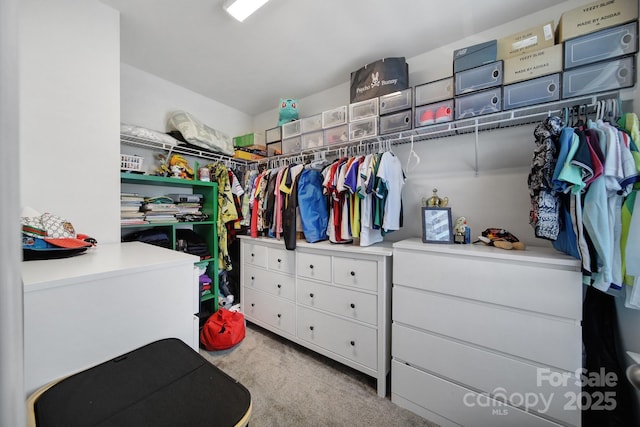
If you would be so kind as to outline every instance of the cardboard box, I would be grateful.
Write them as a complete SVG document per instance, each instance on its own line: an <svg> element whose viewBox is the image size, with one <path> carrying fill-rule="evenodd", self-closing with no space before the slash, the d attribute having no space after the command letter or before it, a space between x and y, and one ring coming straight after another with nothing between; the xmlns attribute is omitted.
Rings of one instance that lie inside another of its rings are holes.
<svg viewBox="0 0 640 427"><path fill-rule="evenodd" d="M508 59L525 53L542 49L553 46L555 43L554 21L551 21L538 26L533 27L521 32L497 40L498 59Z"/></svg>
<svg viewBox="0 0 640 427"><path fill-rule="evenodd" d="M490 41L478 44L455 50L453 54L453 72L455 73L480 66L497 60L497 40L492 40Z"/></svg>
<svg viewBox="0 0 640 427"><path fill-rule="evenodd" d="M233 140L234 147L240 148L241 147L245 147L254 145L258 145L265 146L265 138L263 134L255 133L250 133L248 134L234 137Z"/></svg>
<svg viewBox="0 0 640 427"><path fill-rule="evenodd" d="M563 66L563 49L562 45L554 45L554 46L504 60L504 75L503 84L507 85L516 82L535 78L551 74L562 72Z"/></svg>
<svg viewBox="0 0 640 427"><path fill-rule="evenodd" d="M638 0L599 0L571 10L566 12L562 15L557 28L557 42L559 43L572 38L632 21L638 19Z"/></svg>

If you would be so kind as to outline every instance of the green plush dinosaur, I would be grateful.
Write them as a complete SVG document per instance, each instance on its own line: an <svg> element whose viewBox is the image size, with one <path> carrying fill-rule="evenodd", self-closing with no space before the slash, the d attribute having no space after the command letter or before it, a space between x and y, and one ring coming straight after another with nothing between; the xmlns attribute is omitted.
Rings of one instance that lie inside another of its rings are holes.
<svg viewBox="0 0 640 427"><path fill-rule="evenodd" d="M297 99L282 99L281 97L279 108L279 118L278 127L288 122L298 120L299 118L298 103Z"/></svg>

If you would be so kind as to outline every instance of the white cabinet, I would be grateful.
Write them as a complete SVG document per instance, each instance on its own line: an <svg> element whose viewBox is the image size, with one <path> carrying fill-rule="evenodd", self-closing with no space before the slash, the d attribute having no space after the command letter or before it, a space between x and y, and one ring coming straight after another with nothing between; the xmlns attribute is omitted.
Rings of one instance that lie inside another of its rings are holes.
<svg viewBox="0 0 640 427"><path fill-rule="evenodd" d="M22 275L24 294L24 355L25 391L29 394L42 385L59 378L86 369L158 339L174 337L180 339L197 351L199 347L198 311L199 307L198 274L193 264L200 259L195 256L138 242L97 245L84 254L68 258L22 262Z"/></svg>
<svg viewBox="0 0 640 427"><path fill-rule="evenodd" d="M288 251L282 242L274 239L241 237L241 305L246 319L288 339L376 378L378 395L386 396L387 376L390 370L390 328L391 260L392 250L389 245L377 245L366 247L332 244L328 242L310 243L299 240L295 251Z"/></svg>
<svg viewBox="0 0 640 427"><path fill-rule="evenodd" d="M572 408L572 397L581 397L575 374L581 367L581 349L582 289L579 262L550 248L528 248L524 251L508 251L479 245L425 245L418 239L408 239L394 244L393 267L392 398L394 402L444 426L513 426L580 425L580 411Z"/></svg>

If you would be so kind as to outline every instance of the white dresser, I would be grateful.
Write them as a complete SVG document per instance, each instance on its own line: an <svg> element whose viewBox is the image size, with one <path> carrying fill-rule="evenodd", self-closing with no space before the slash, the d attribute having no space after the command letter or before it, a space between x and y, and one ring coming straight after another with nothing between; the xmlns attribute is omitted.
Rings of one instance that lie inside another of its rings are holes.
<svg viewBox="0 0 640 427"><path fill-rule="evenodd" d="M247 320L317 352L376 378L378 395L386 396L387 375L390 369L390 338L391 246L387 244L362 247L321 242L311 244L299 240L295 251L286 250L283 242L273 239L241 236L241 306Z"/></svg>
<svg viewBox="0 0 640 427"><path fill-rule="evenodd" d="M482 245L452 245L424 244L420 239L408 239L394 244L393 269L392 383L391 388L393 402L443 426L535 426L580 425L580 413L574 398L580 398L580 388L575 379L576 370L581 369L582 284L578 261L550 248L528 248L524 251L507 251Z"/></svg>
<svg viewBox="0 0 640 427"><path fill-rule="evenodd" d="M91 367L159 339L172 337L179 338L197 351L199 347L199 320L197 314L199 307L198 274L194 266L199 257L139 242L100 244L81 255L60 259L25 261L21 264L24 293L24 356L25 390L27 395L46 383Z"/></svg>

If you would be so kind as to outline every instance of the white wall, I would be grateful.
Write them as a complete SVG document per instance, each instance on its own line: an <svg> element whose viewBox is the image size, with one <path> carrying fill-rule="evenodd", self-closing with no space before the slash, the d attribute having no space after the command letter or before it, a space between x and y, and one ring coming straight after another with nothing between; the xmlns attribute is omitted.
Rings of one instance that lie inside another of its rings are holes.
<svg viewBox="0 0 640 427"><path fill-rule="evenodd" d="M166 126L168 117L172 111L181 110L188 111L205 124L227 134L232 137L242 135L251 132L252 120L251 116L153 75L124 63L120 66L121 78L121 122L138 125L163 132L168 130Z"/></svg>
<svg viewBox="0 0 640 427"><path fill-rule="evenodd" d="M41 212L47 211L68 218L78 232L92 235L100 243L120 241L119 216L119 122L120 117L119 78L119 13L95 0L58 0L54 2L43 0L25 0L23 4L21 21L20 62L21 133L20 186L21 205L32 207Z"/></svg>
<svg viewBox="0 0 640 427"><path fill-rule="evenodd" d="M25 409L23 379L23 298L20 265L21 256L19 222L19 195L18 191L19 171L19 138L18 123L19 119L18 74L18 35L19 9L18 0L0 1L0 71L0 142L0 197L3 201L0 205L0 290L0 387L0 426L21 426L25 424Z"/></svg>

